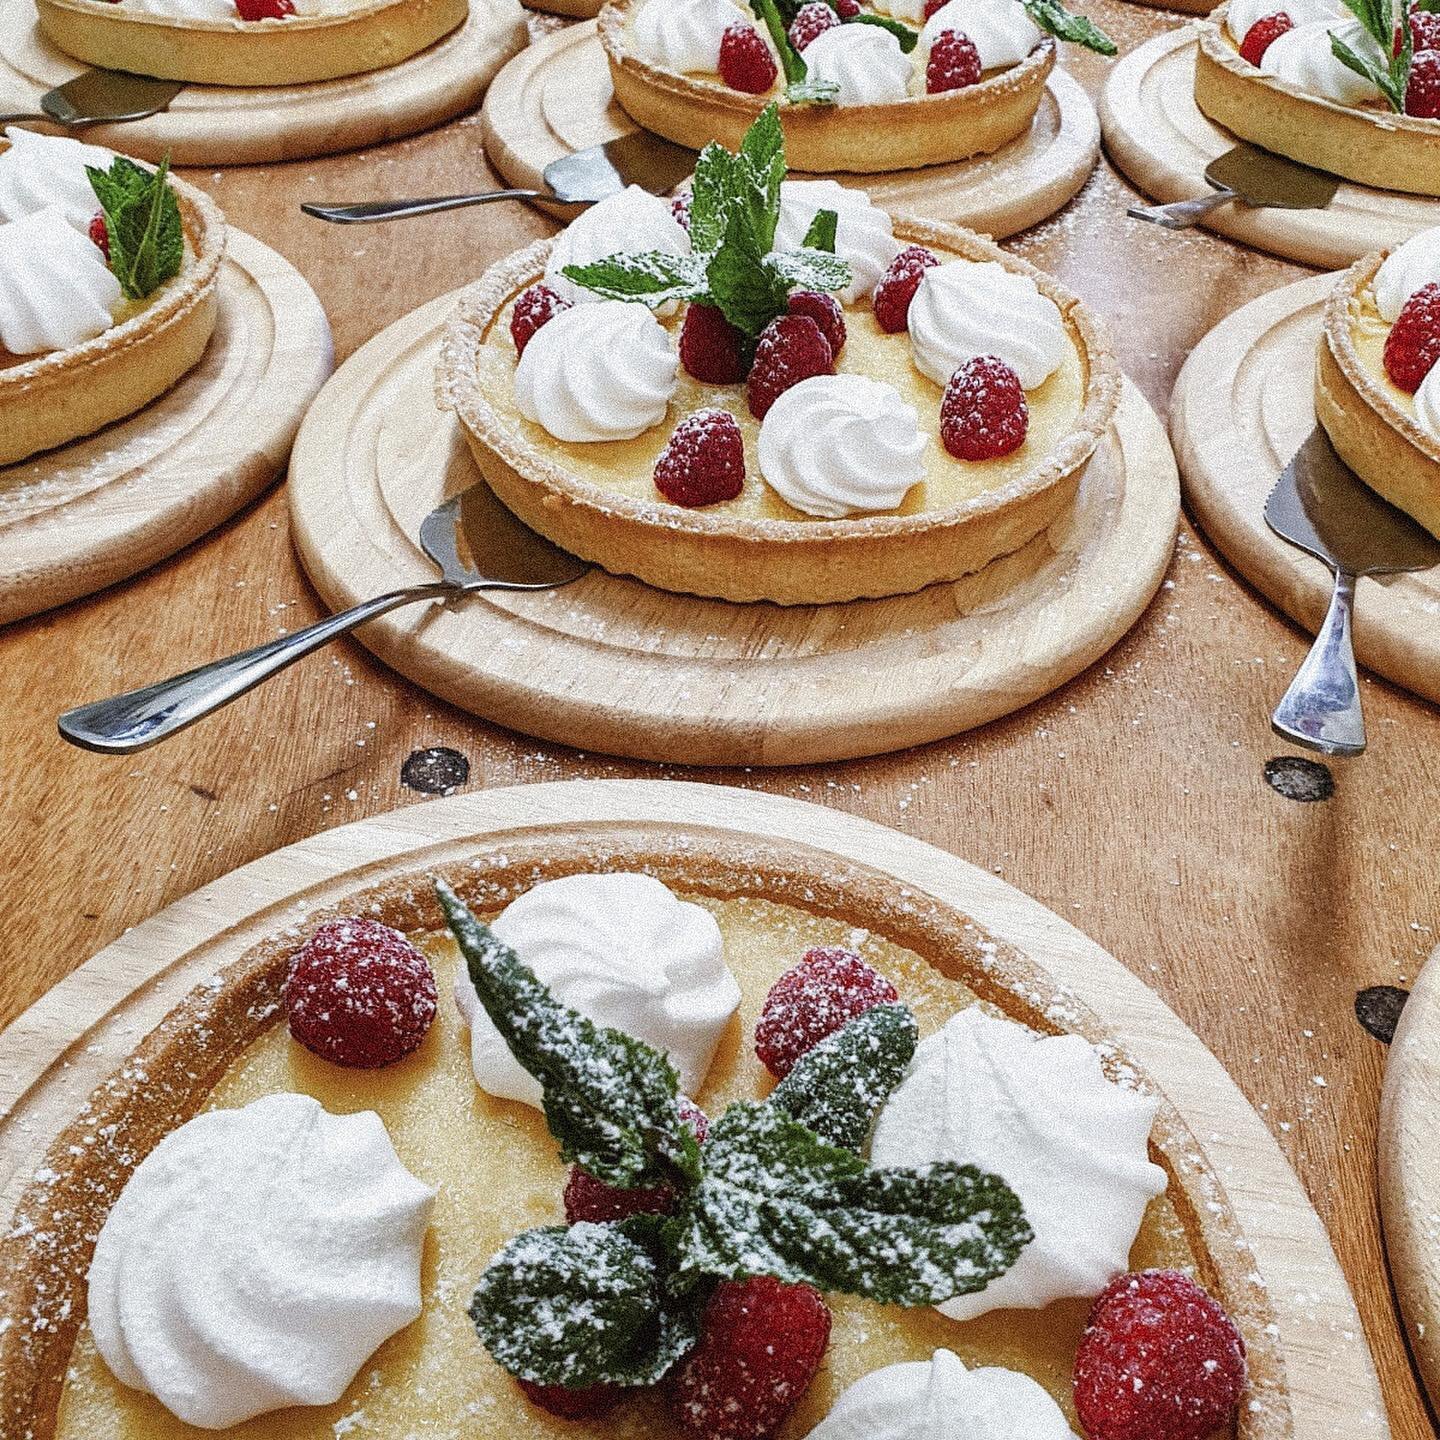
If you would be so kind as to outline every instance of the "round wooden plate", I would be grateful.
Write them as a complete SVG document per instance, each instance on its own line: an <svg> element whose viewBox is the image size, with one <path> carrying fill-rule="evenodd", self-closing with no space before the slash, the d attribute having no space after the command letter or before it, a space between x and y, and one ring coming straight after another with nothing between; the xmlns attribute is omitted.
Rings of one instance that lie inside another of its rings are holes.
<svg viewBox="0 0 1440 1440"><path fill-rule="evenodd" d="M1203 175L1207 165L1236 144L1236 138L1203 115L1194 99L1196 32L1187 26L1141 45L1115 66L1102 94L1100 112L1106 148L1115 164L1150 197L1162 203L1202 196L1211 190ZM1416 232L1440 224L1440 201L1342 183L1332 204L1323 211L1290 211L1227 205L1214 210L1202 222L1212 230L1274 254L1322 268L1341 268L1371 250L1397 245Z"/></svg>
<svg viewBox="0 0 1440 1440"><path fill-rule="evenodd" d="M376 145L419 131L474 108L498 69L529 42L525 19L517 0L470 0L469 20L450 35L400 65L366 74L302 86L266 88L191 86L181 92L165 112L138 122L88 128L85 139L156 163L168 152L176 165L248 164L291 160ZM0 0L0 112L36 110L41 94L87 68L54 47L39 31L33 0Z"/></svg>
<svg viewBox="0 0 1440 1440"><path fill-rule="evenodd" d="M1313 385L1323 306L1339 277L1325 274L1282 287L1238 310L1209 333L1192 352L1177 381L1171 408L1171 433L1190 511L1231 563L1272 602L1313 633L1320 626L1330 598L1333 580L1324 564L1278 538L1265 523L1262 509L1280 472L1314 428ZM1372 670L1430 700L1440 703L1440 570L1359 580L1354 637L1357 658Z"/></svg>
<svg viewBox="0 0 1440 1440"><path fill-rule="evenodd" d="M816 896L866 883L903 898L895 924L939 914L964 927L981 954L1013 946L1004 963L1012 974L1026 969L1088 1010L1160 1087L1196 1139L1198 1164L1218 1179L1239 1231L1240 1257L1217 1257L1262 1288L1253 1305L1270 1313L1274 1378L1240 1422L1240 1434L1284 1435L1296 1440L1380 1440L1390 1434L1354 1304L1323 1228L1267 1129L1213 1055L1143 983L1079 931L1006 883L935 848L855 817L788 799L721 787L666 782L586 781L502 789L440 800L325 832L225 876L129 932L36 1003L0 1039L0 1215L8 1215L52 1138L175 1003L253 945L360 890L453 863L510 863L512 850L572 852L580 838L591 853L698 851L727 846L760 856L780 850Z"/></svg>
<svg viewBox="0 0 1440 1440"><path fill-rule="evenodd" d="M838 174L830 178L867 190L875 202L891 212L954 222L1000 239L1039 222L1063 207L1083 186L1099 158L1099 124L1094 108L1080 85L1063 70L1054 71L1031 132L994 155L961 163L879 175ZM490 87L482 112L486 152L495 168L516 188L540 188L544 167L559 157L637 129L614 99L607 63L592 23L548 35L507 64Z"/></svg>
<svg viewBox="0 0 1440 1440"><path fill-rule="evenodd" d="M810 764L896 749L957 733L1026 705L1077 674L1115 644L1151 600L1171 555L1178 516L1178 479L1162 428L1137 391L1128 388L1117 425L1088 468L1074 512L1024 548L971 577L909 596L826 607L739 605L664 592L599 571L551 592L479 594L454 607L409 606L356 632L377 656L421 686L487 719L560 743L643 759L701 764ZM453 417L436 415L432 375L443 327L457 299L441 297L380 333L343 365L312 407L295 446L289 486L294 541L314 585L337 611L375 594L436 576L414 538L427 512L480 477Z"/></svg>
<svg viewBox="0 0 1440 1440"><path fill-rule="evenodd" d="M1435 1140L1440 1113L1440 952L1438 948L1421 972L1404 1007L1388 1055L1379 1127L1379 1175L1381 1208L1390 1273L1405 1319L1410 1345L1433 1405L1440 1407L1440 1173Z"/></svg>
<svg viewBox="0 0 1440 1440"><path fill-rule="evenodd" d="M231 228L219 286L219 311L215 333L200 363L175 386L140 412L91 436L0 470L0 624L50 608L129 577L179 550L244 506L278 477L305 411L334 367L329 326L318 299L299 273L282 257L250 236Z"/></svg>

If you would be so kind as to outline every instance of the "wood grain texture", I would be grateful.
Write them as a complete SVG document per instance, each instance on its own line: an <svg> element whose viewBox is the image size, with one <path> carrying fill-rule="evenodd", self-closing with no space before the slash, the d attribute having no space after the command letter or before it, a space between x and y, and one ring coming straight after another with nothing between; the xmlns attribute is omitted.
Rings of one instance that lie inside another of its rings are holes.
<svg viewBox="0 0 1440 1440"><path fill-rule="evenodd" d="M1262 767L1282 750L1267 721L1310 639L1239 578L1187 522L1158 600L1107 658L1046 699L953 741L863 761L747 772L610 761L493 727L409 685L353 642L309 659L213 719L130 761L84 754L54 740L59 710L270 638L326 613L292 554L285 496L276 490L187 550L97 597L0 630L0 853L8 903L0 940L0 1021L8 1020L87 957L163 906L259 855L342 822L423 800L400 776L408 756L434 746L454 750L448 782L471 790L577 776L711 779L810 800L881 821L1001 874L1086 931L1161 994L1218 1057L1271 1128L1324 1221L1356 1296L1397 1440L1434 1440L1435 1431L1406 1351L1381 1248L1373 1157L1385 1049L1353 1019L1358 987L1408 983L1434 944L1440 913L1434 798L1440 791L1440 720L1432 706L1367 674L1362 682L1373 744L1360 760L1333 764L1335 795L1323 803L1295 804L1266 785ZM485 189L498 181L483 159L478 121L468 119L371 151L296 164L186 173L220 202L232 220L293 258L325 305L342 359L395 319L475 278L488 264L556 227L529 206L496 206L363 230L324 227L299 215L298 202ZM1135 191L1102 161L1077 201L1009 246L1052 272L1108 321L1124 368L1161 414L1187 353L1232 309L1306 272L1203 231L1172 235L1123 214ZM1175 17L1121 0L1089 0L1085 7L1128 51L1174 25ZM1109 69L1097 56L1069 54L1066 68L1096 97Z"/></svg>
<svg viewBox="0 0 1440 1440"><path fill-rule="evenodd" d="M1151 40L1116 64L1100 100L1105 146L1114 163L1153 200L1164 203L1208 194L1205 166L1237 143L1235 137L1208 119L1196 105L1193 92L1196 48L1194 32L1187 27ZM1440 224L1440 201L1342 183L1329 208L1315 211L1289 211L1228 205L1211 212L1201 223L1219 233L1302 263L1328 269L1343 267L1369 251L1398 244L1420 230Z"/></svg>
<svg viewBox="0 0 1440 1440"><path fill-rule="evenodd" d="M1099 123L1085 89L1061 69L1052 75L1031 131L993 155L955 164L877 175L837 174L828 178L867 190L875 201L894 213L953 221L1000 238L1040 222L1064 206L1083 187L1099 156ZM544 38L511 61L495 79L482 110L487 153L495 167L517 188L541 186L544 166L562 156L637 129L615 100L606 61L593 24L574 26Z"/></svg>
<svg viewBox="0 0 1440 1440"><path fill-rule="evenodd" d="M253 500L280 475L303 414L333 368L329 325L314 293L291 264L248 235L231 229L220 281L217 328L200 363L164 395L136 415L87 438L0 470L0 624L47 609L122 580L185 546Z"/></svg>
<svg viewBox="0 0 1440 1440"><path fill-rule="evenodd" d="M1314 428L1314 367L1323 324L1322 307L1341 277L1324 274L1269 293L1228 317L1195 348L1179 377L1171 408L1171 428L1188 504L1195 517L1237 570L1279 607L1312 632L1319 629L1330 599L1333 581L1326 565L1278 538L1264 521L1264 505L1279 473ZM1361 578L1357 592L1354 641L1360 663L1429 699L1440 702L1440 572L1440 568L1410 574Z"/></svg>
<svg viewBox="0 0 1440 1440"><path fill-rule="evenodd" d="M526 20L517 0L472 0L467 23L416 56L388 69L314 84L247 89L216 86L187 86L164 112L139 122L89 128L86 139L156 163L168 153L178 165L244 164L297 159L378 144L430 127L475 107L496 71L528 42ZM0 112L36 110L41 94L87 68L52 45L39 30L33 0L0 0Z"/></svg>
<svg viewBox="0 0 1440 1440"><path fill-rule="evenodd" d="M0 1044L0 1216L7 1215L42 1143L64 1127L99 1083L166 1009L256 941L356 889L518 843L553 842L562 850L576 833L601 846L608 829L658 847L697 847L730 841L786 846L815 855L815 884L838 862L880 871L917 905L936 900L1010 946L1097 1015L1128 1054L1156 1081L1194 1135L1200 1162L1216 1177L1240 1230L1241 1254L1214 1256L1225 1276L1257 1277L1269 1300L1283 1367L1283 1400L1256 1399L1262 1413L1243 1420L1239 1433L1287 1434L1295 1440L1386 1440L1389 1434L1354 1305L1323 1228L1266 1128L1217 1061L1152 991L1086 936L1004 882L943 852L865 821L791 801L723 787L633 782L546 785L464 796L346 826L257 862L171 907L99 954L18 1020ZM1270 1428L1262 1412L1279 1402L1289 1405L1291 1424Z"/></svg>
<svg viewBox="0 0 1440 1440"><path fill-rule="evenodd" d="M1440 1148L1436 1141L1436 1126L1440 1113L1440 953L1438 949L1420 974L1399 1020L1387 1063L1380 1121L1379 1182L1386 1246L1409 1341L1433 1403L1440 1404Z"/></svg>

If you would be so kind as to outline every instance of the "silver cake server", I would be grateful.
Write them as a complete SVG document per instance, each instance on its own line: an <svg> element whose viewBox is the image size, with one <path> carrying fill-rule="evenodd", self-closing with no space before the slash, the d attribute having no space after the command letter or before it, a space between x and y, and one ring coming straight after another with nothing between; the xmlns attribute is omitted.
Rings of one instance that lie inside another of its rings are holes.
<svg viewBox="0 0 1440 1440"><path fill-rule="evenodd" d="M1189 228L1218 207L1232 203L1258 208L1323 209L1332 202L1340 184L1338 178L1253 146L1241 144L1212 161L1203 173L1213 189L1211 194L1199 198L1155 206L1136 204L1127 210L1128 215L1173 229Z"/></svg>
<svg viewBox="0 0 1440 1440"><path fill-rule="evenodd" d="M0 125L34 122L48 122L71 128L139 120L163 111L185 86L185 82L165 80L114 70L97 68L85 71L42 95L39 112L26 112L0 116Z"/></svg>

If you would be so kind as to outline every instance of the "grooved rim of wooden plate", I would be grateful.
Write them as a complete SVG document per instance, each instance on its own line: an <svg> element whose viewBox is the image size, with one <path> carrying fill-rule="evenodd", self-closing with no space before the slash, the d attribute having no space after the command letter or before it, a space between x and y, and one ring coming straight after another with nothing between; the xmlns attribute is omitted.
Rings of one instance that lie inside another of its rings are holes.
<svg viewBox="0 0 1440 1440"><path fill-rule="evenodd" d="M1387 1257L1391 1276L1405 1319L1409 1343L1433 1405L1440 1408L1440 1166L1436 1160L1436 1121L1440 1114L1440 952L1437 948L1417 978L1396 1029L1387 1060L1379 1126L1379 1187Z"/></svg>
<svg viewBox="0 0 1440 1440"><path fill-rule="evenodd" d="M0 1037L0 1212L8 1215L44 1147L102 1081L189 990L261 941L358 890L507 846L532 844L556 830L577 840L619 830L662 844L766 845L790 848L894 881L910 907L932 903L968 918L1094 1012L1166 1094L1198 1141L1244 1236L1246 1265L1261 1277L1271 1303L1296 1440L1381 1440L1389 1435L1376 1377L1351 1296L1319 1220L1269 1132L1216 1059L1144 983L1080 932L1005 882L928 845L862 819L790 799L716 786L650 781L580 781L505 789L439 800L326 832L234 871L133 929L42 998Z"/></svg>
<svg viewBox="0 0 1440 1440"><path fill-rule="evenodd" d="M829 178L867 191L875 202L892 213L953 222L1000 239L1042 221L1060 209L1081 190L1098 160L1100 127L1093 105L1079 83L1059 68L1051 76L1032 131L994 155L956 164L876 175L837 174ZM516 188L540 188L544 167L558 157L636 130L636 126L614 100L608 65L593 23L563 29L537 42L503 68L489 89L482 112L486 153L494 166Z"/></svg>
<svg viewBox="0 0 1440 1440"><path fill-rule="evenodd" d="M1178 480L1163 429L1138 392L1127 385L1118 421L1089 465L1074 509L1020 551L955 584L934 586L913 596L822 607L738 605L670 593L597 571L560 590L535 594L481 593L452 608L410 606L364 627L357 635L384 662L440 697L498 723L562 744L650 760L725 765L815 763L898 749L957 733L1026 705L1074 676L1114 645L1149 603L1169 563L1178 516ZM434 569L413 539L426 512L479 477L454 417L436 413L431 373L445 322L458 300L454 293L431 302L381 333L343 365L312 406L296 442L289 482L293 540L314 585L337 611L383 591L434 578Z"/></svg>
<svg viewBox="0 0 1440 1440"><path fill-rule="evenodd" d="M1210 193L1203 173L1207 165L1237 143L1235 137L1205 117L1194 100L1196 30L1189 23L1177 31L1156 37L1137 48L1114 67L1102 94L1100 112L1106 150L1118 168L1155 201L1167 203ZM1369 189L1343 181L1332 204L1322 211L1290 211L1223 206L1207 215L1202 223L1217 233L1298 262L1328 269L1343 267L1371 250L1395 246L1417 232L1440 224L1440 200Z"/></svg>
<svg viewBox="0 0 1440 1440"><path fill-rule="evenodd" d="M377 145L419 131L476 107L495 72L529 42L525 16L517 0L470 0L469 17L457 30L406 61L383 70L303 86L246 88L189 85L165 111L146 120L87 129L86 140L156 163L168 152L176 165L252 164L298 159ZM60 51L40 33L33 0L0 0L0 111L36 110L41 94L88 68Z"/></svg>
<svg viewBox="0 0 1440 1440"><path fill-rule="evenodd" d="M1279 539L1264 522L1263 507L1280 472L1315 426L1314 375L1325 302L1342 277L1332 274L1308 278L1264 295L1231 315L1202 339L1183 367L1172 398L1170 428L1188 505L1202 528L1240 573L1286 614L1313 633L1322 622L1332 591L1331 573L1323 563ZM1414 574L1361 578L1357 591L1354 642L1358 660L1384 677L1432 701L1440 702L1440 569Z"/></svg>
<svg viewBox="0 0 1440 1440"><path fill-rule="evenodd" d="M218 287L216 331L198 365L165 394L135 415L87 438L0 470L0 624L40 612L134 575L184 547L243 507L277 479L306 410L334 367L329 326L316 295L288 261L246 233L230 230Z"/></svg>

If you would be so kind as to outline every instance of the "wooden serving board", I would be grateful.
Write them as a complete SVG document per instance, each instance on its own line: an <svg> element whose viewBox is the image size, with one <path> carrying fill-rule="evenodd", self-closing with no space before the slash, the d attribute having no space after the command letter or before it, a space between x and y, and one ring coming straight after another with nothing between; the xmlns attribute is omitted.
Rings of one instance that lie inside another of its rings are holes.
<svg viewBox="0 0 1440 1440"><path fill-rule="evenodd" d="M866 190L875 202L893 213L954 222L1000 239L1035 224L1058 211L1083 187L1099 157L1099 123L1093 106L1079 83L1059 68L1053 73L1031 132L994 155L956 164L876 175L838 174L828 178ZM545 166L559 157L635 130L636 125L614 100L607 61L592 23L548 35L507 64L490 87L482 112L486 152L494 167L515 187L539 188Z"/></svg>
<svg viewBox="0 0 1440 1440"><path fill-rule="evenodd" d="M1163 428L1135 389L1130 388L1117 425L1088 468L1074 512L1024 548L974 576L909 596L824 607L740 605L664 592L598 570L559 591L477 594L456 607L408 606L356 633L387 664L444 699L501 724L587 750L689 764L771 765L826 761L897 749L960 732L1026 705L1073 677L1116 643L1150 601L1170 559L1178 516L1178 483ZM439 298L379 334L342 366L311 409L296 445L290 472L291 529L300 557L321 596L336 609L436 574L414 539L427 512L480 477L453 417L435 412L432 375L443 327L457 299Z"/></svg>
<svg viewBox="0 0 1440 1440"><path fill-rule="evenodd" d="M165 112L141 121L88 128L83 138L156 163L168 152L176 165L228 165L291 160L377 145L422 130L477 106L492 76L529 41L525 18L517 0L471 0L467 23L429 48L398 65L366 74L300 86L247 88L189 85ZM36 110L41 94L87 68L52 45L39 29L33 0L0 0L0 113Z"/></svg>
<svg viewBox="0 0 1440 1440"><path fill-rule="evenodd" d="M1217 1256L1226 1271L1244 1276L1248 1325L1265 1331L1273 1352L1257 1363L1255 1401L1238 1422L1241 1440L1382 1440L1390 1434L1355 1306L1321 1224L1269 1132L1214 1056L1138 978L1076 929L1003 881L928 845L856 817L783 798L733 789L672 782L586 781L505 789L440 800L326 832L244 867L160 912L85 964L17 1020L0 1040L0 1215L8 1215L52 1138L174 1004L257 943L362 890L455 863L502 869L519 855L570 854L581 840L590 854L739 852L768 874L765 856L783 855L792 877L823 905L859 886L906 897L896 917L934 916L983 952L1006 946L1005 968L1034 975L1037 990L1059 989L1062 1008L1079 1002L1163 1091L1196 1141L1198 1162L1224 1189L1214 1202L1234 1215L1240 1256Z"/></svg>
<svg viewBox="0 0 1440 1440"><path fill-rule="evenodd" d="M0 470L0 624L49 609L129 577L181 549L241 508L272 483L280 473L304 412L333 369L330 329L319 301L299 273L282 257L244 232L230 231L219 283L219 307L216 330L200 363L167 392L135 415L84 439Z"/></svg>
<svg viewBox="0 0 1440 1440"><path fill-rule="evenodd" d="M1196 31L1188 26L1145 42L1115 66L1102 94L1100 113L1106 148L1115 164L1154 201L1165 203L1210 194L1204 168L1237 143L1235 137L1202 114L1194 99ZM1374 249L1396 246L1417 232L1440 224L1440 200L1370 189L1343 181L1331 206L1319 211L1290 211L1227 205L1213 211L1201 222L1214 231L1277 255L1325 269L1340 268Z"/></svg>
<svg viewBox="0 0 1440 1440"><path fill-rule="evenodd" d="M1421 972L1404 1007L1388 1054L1379 1129L1379 1189L1389 1269L1404 1317L1411 1349L1433 1405L1440 1409L1440 1146L1436 1140L1440 1127L1440 952L1438 948Z"/></svg>
<svg viewBox="0 0 1440 1440"><path fill-rule="evenodd" d="M1323 563L1278 538L1265 523L1262 509L1280 472L1314 428L1313 383L1324 303L1340 277L1326 274L1301 281L1262 296L1221 322L1192 352L1177 381L1171 408L1171 434L1190 512L1235 568L1280 609L1313 633L1321 624L1332 592L1331 574ZM1354 636L1357 658L1370 669L1428 699L1440 703L1440 568L1413 574L1362 578L1358 586Z"/></svg>

